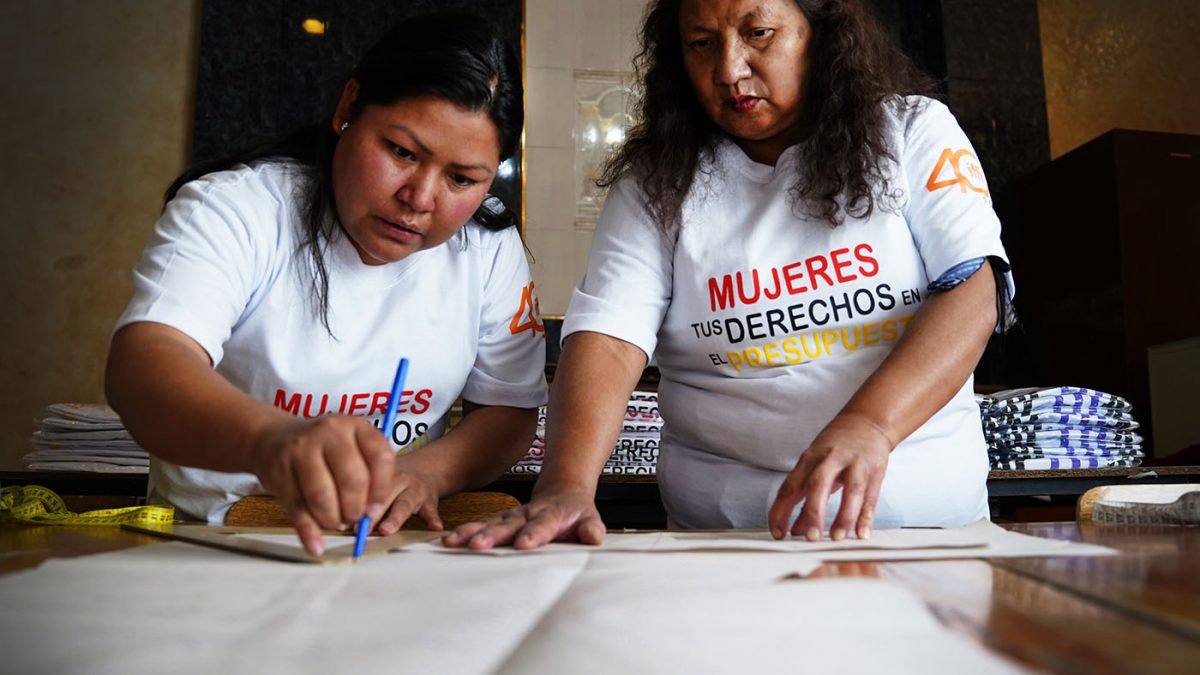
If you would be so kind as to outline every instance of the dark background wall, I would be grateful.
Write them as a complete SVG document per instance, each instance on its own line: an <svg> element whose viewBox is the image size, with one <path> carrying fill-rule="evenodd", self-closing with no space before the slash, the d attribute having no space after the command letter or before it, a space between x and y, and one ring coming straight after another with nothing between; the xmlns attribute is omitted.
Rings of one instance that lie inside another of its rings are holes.
<svg viewBox="0 0 1200 675"><path fill-rule="evenodd" d="M1120 395L1132 403L1150 454L1159 457L1192 445L1200 451L1200 427L1169 410L1185 408L1179 400L1194 400L1194 393L1158 386L1157 401L1150 395L1155 374L1148 364L1148 351L1182 345L1200 335L1200 287L1189 261L1200 240L1200 222L1195 201L1186 197L1187 187L1200 181L1200 136L1167 133L1180 125L1170 123L1193 95L1197 65L1171 68L1165 58L1151 66L1147 52L1195 53L1183 35L1198 30L1196 6L1169 0L1141 4L1119 0L870 0L905 52L941 84L941 93L972 142L986 172L995 207L1004 225L1004 239L1017 287L1016 308L1021 322L1010 336L994 338L976 370L976 384L1000 386L1084 386ZM1061 144L1056 158L1050 153L1049 110L1086 119L1096 135L1076 134L1076 146ZM1091 123L1091 117L1133 106L1161 119L1148 131L1109 130L1112 126ZM1044 69L1055 75L1055 87L1047 88ZM1167 101L1154 98L1154 91L1174 92ZM1050 22L1050 41L1039 22L1043 17ZM1200 131L1195 114L1186 130Z"/></svg>
<svg viewBox="0 0 1200 675"><path fill-rule="evenodd" d="M942 96L971 140L985 170L991 192L999 200L1012 182L1050 160L1037 0L869 0L878 17L892 32L895 39L918 66L940 83Z"/></svg>
<svg viewBox="0 0 1200 675"><path fill-rule="evenodd" d="M1022 179L1050 161L1050 155L1037 0L869 0L875 12L911 59L938 83L941 95L970 139L985 171L995 207L1003 211L1013 189ZM977 384L1000 386L1013 383L1011 337L993 338L976 371Z"/></svg>

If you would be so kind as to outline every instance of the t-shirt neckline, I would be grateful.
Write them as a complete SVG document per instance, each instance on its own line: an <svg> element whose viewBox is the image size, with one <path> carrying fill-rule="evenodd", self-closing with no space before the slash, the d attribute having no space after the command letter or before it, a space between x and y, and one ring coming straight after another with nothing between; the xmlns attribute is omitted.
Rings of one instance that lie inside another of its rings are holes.
<svg viewBox="0 0 1200 675"><path fill-rule="evenodd" d="M770 183L782 176L790 177L794 172L795 161L800 149L799 145L790 146L781 153L775 165L763 164L753 160L731 139L727 137L722 140L717 149L717 159L720 164L734 169L753 182L764 184Z"/></svg>
<svg viewBox="0 0 1200 675"><path fill-rule="evenodd" d="M418 265L423 258L429 251L416 251L400 261L378 265L370 265L363 262L361 256L348 235L339 225L332 233L332 241L330 245L332 266L340 277L361 288L385 288L396 284L413 268Z"/></svg>

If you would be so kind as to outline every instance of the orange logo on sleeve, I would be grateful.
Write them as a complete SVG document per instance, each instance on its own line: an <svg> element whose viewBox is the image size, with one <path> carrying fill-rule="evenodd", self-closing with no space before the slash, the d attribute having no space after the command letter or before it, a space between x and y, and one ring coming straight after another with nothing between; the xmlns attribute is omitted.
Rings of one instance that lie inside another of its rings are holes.
<svg viewBox="0 0 1200 675"><path fill-rule="evenodd" d="M990 203L990 194L983 171L976 156L967 149L955 150L946 147L942 152L934 168L927 181L926 188L931 192L943 188L957 185L963 194L969 190L983 195L985 202Z"/></svg>
<svg viewBox="0 0 1200 675"><path fill-rule="evenodd" d="M539 302L534 289L534 282L532 281L522 289L519 308L510 321L509 328L511 334L516 335L524 331L530 331L532 337L537 337L539 333L544 333L545 329L540 313Z"/></svg>

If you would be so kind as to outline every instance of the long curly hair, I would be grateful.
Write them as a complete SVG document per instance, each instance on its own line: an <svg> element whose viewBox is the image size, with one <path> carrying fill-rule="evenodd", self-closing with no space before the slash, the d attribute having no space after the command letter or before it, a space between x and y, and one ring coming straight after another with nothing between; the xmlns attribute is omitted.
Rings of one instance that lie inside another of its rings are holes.
<svg viewBox="0 0 1200 675"><path fill-rule="evenodd" d="M805 140L791 192L796 207L835 228L847 217L867 217L877 208L894 209L894 197L885 162L894 160L887 145L884 102L905 106L905 95L932 93L934 83L916 69L866 9L861 0L794 0L812 27L812 42L808 51L810 73L803 118L811 123L812 131ZM704 160L711 159L724 133L706 116L697 99L684 66L679 24L682 0L652 0L640 33L641 49L634 61L642 88L636 120L623 146L608 159L596 184L606 189L627 175L636 176L651 214L664 230L681 224L683 203Z"/></svg>

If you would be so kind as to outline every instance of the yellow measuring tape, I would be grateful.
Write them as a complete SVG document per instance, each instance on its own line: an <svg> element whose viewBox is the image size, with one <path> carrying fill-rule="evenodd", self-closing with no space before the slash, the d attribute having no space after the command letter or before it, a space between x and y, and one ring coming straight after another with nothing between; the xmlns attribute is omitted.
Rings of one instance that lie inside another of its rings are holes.
<svg viewBox="0 0 1200 675"><path fill-rule="evenodd" d="M68 511L60 496L45 487L32 485L28 486L7 486L0 489L0 524L22 523L27 524L84 526L117 526L125 524L153 525L171 523L174 519L174 508L165 506L145 506L95 510L76 514Z"/></svg>

